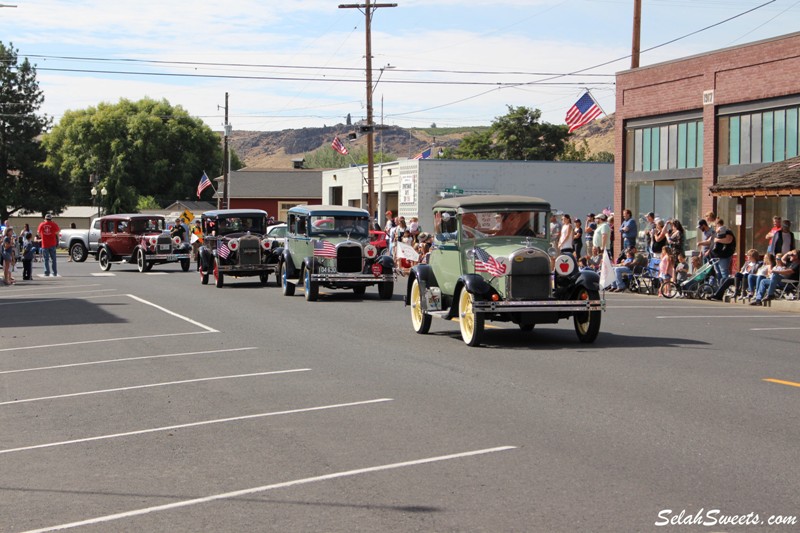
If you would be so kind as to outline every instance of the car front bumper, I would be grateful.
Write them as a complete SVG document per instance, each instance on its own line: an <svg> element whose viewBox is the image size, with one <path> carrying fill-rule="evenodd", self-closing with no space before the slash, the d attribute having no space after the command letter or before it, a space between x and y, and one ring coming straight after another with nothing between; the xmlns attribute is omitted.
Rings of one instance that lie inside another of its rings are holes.
<svg viewBox="0 0 800 533"><path fill-rule="evenodd" d="M606 303L604 299L599 300L550 300L528 301L473 301L473 308L475 312L484 313L539 312L575 312L604 311L606 307Z"/></svg>
<svg viewBox="0 0 800 533"><path fill-rule="evenodd" d="M218 272L228 273L237 272L242 273L273 272L277 270L277 263L275 264L240 265L227 265L223 264L218 266Z"/></svg>
<svg viewBox="0 0 800 533"><path fill-rule="evenodd" d="M396 278L394 274L375 276L371 274L311 274L311 281L326 283L365 283L394 282Z"/></svg>
<svg viewBox="0 0 800 533"><path fill-rule="evenodd" d="M186 259L190 259L190 253L160 254L146 254L146 261L177 261Z"/></svg>

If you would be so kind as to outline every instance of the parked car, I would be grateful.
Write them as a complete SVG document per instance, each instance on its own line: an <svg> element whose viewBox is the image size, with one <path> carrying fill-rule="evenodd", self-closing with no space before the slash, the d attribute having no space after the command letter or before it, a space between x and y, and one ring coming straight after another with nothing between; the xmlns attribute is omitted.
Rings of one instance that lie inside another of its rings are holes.
<svg viewBox="0 0 800 533"><path fill-rule="evenodd" d="M267 226L266 237L277 242L281 247L285 246L287 230L287 223L278 223L280 224L271 225Z"/></svg>
<svg viewBox="0 0 800 533"><path fill-rule="evenodd" d="M379 230L369 230L370 238L370 243L377 248L379 255L383 255L384 253L388 253L388 249L387 236L386 232Z"/></svg>
<svg viewBox="0 0 800 533"><path fill-rule="evenodd" d="M230 209L204 212L201 218L203 230L203 244L199 250L199 266L202 284L207 284L212 274L217 287L223 287L226 276L241 277L258 276L262 284L267 285L270 273L276 272L281 249L277 242L266 238L267 214L264 210L250 209Z"/></svg>
<svg viewBox="0 0 800 533"><path fill-rule="evenodd" d="M114 262L136 264L139 271L144 272L151 270L154 265L176 262L180 262L183 272L189 271L191 246L188 242L183 242L177 237L172 238L166 230L164 217L159 215L133 214L116 214L102 217L100 221L100 237L98 247L98 261L102 270L108 271Z"/></svg>
<svg viewBox="0 0 800 533"><path fill-rule="evenodd" d="M62 229L59 233L59 237L58 248L66 249L74 262L84 262L89 255L96 257L99 249L100 231L100 218L93 218L89 229Z"/></svg>
<svg viewBox="0 0 800 533"><path fill-rule="evenodd" d="M363 295L369 285L377 285L380 299L392 298L395 278L393 260L388 256L380 256L376 247L369 242L369 217L366 210L342 206L320 205L300 205L288 211L288 228L285 247L280 260L279 275L284 295L292 296L296 285L302 285L306 299L312 301L317 299L320 286L333 289L352 289L356 295Z"/></svg>
<svg viewBox="0 0 800 533"><path fill-rule="evenodd" d="M468 346L477 346L482 342L485 321L514 322L524 331L531 331L536 324L557 323L560 319L573 318L575 331L580 342L589 343L595 341L600 329L601 311L605 309L605 302L600 296L599 275L592 271L580 271L573 255L560 255L549 246L548 223L551 206L544 200L532 197L487 195L450 198L438 202L433 206L434 228L434 246L431 251L428 264L421 264L411 268L404 302L410 306L412 328L422 335L429 331L432 316L459 320L462 339Z"/></svg>

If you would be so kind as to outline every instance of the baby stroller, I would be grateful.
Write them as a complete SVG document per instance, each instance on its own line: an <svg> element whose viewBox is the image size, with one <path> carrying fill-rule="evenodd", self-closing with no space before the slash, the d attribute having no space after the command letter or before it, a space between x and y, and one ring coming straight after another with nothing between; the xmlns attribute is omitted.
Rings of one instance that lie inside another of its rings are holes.
<svg viewBox="0 0 800 533"><path fill-rule="evenodd" d="M680 283L671 280L665 281L661 284L661 293L664 298L673 298L680 293L683 297L709 299L714 293L716 289L715 267L719 259L713 259L699 268L691 277Z"/></svg>

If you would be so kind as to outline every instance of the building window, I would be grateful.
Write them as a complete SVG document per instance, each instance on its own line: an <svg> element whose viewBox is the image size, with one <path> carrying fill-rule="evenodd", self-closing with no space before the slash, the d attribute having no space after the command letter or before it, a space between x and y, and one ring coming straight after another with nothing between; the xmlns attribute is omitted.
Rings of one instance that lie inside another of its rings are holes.
<svg viewBox="0 0 800 533"><path fill-rule="evenodd" d="M798 139L800 106L724 116L718 118L719 141L718 146L719 165L741 165L755 163L772 163L795 157L800 153L800 140Z"/></svg>
<svg viewBox="0 0 800 533"><path fill-rule="evenodd" d="M626 132L626 139L628 143L626 154L626 170L638 172L648 172L702 167L702 157L703 129L702 120L691 120L650 127L631 127Z"/></svg>

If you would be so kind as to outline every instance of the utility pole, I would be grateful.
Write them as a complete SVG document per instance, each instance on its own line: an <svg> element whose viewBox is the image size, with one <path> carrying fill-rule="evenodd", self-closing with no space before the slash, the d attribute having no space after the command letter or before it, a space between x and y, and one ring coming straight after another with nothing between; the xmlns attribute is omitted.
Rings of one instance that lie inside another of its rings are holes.
<svg viewBox="0 0 800 533"><path fill-rule="evenodd" d="M631 64L631 69L639 68L640 46L641 20L641 0L634 0L634 8L633 31L632 43Z"/></svg>
<svg viewBox="0 0 800 533"><path fill-rule="evenodd" d="M367 182L368 187L367 198L367 208L371 221L374 214L374 139L373 109L372 98L373 94L372 81L371 24L372 15L376 9L386 7L396 7L397 3L371 3L370 0L366 0L365 4L340 4L338 8L353 8L358 9L365 14L366 28L365 27L366 41L366 86L367 124L366 128L367 138L368 171Z"/></svg>
<svg viewBox="0 0 800 533"><path fill-rule="evenodd" d="M231 129L231 128L228 122L228 102L229 94L227 91L225 94L224 121L225 119L223 137L224 141L223 148L223 200L220 208L229 209L228 189L229 173L229 156L228 139Z"/></svg>

